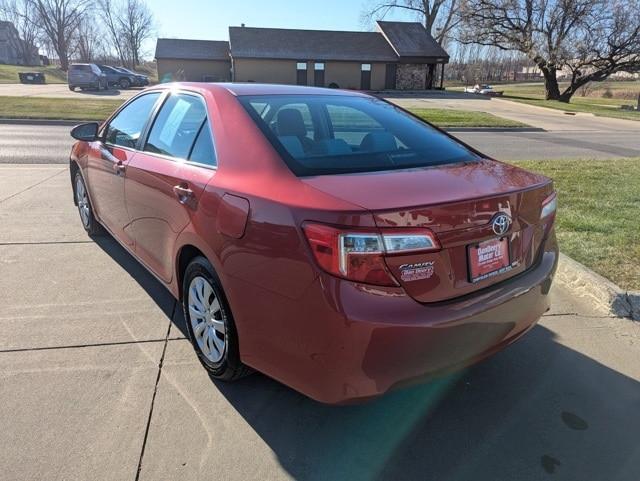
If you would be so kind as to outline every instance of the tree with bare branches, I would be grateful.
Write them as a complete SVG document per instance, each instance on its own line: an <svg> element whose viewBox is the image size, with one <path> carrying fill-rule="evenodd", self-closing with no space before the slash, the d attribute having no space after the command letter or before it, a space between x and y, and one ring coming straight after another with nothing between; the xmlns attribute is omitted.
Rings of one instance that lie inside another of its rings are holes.
<svg viewBox="0 0 640 481"><path fill-rule="evenodd" d="M121 31L123 31L131 58L132 64L134 67L139 65L144 41L151 37L153 31L154 25L153 15L144 1L145 0L126 0L123 12L119 19Z"/></svg>
<svg viewBox="0 0 640 481"><path fill-rule="evenodd" d="M75 54L80 61L86 63L94 62L97 57L103 53L103 30L96 18L91 12L87 12L81 19L78 25L75 41L75 46L74 50Z"/></svg>
<svg viewBox="0 0 640 481"><path fill-rule="evenodd" d="M515 50L524 53L540 70L545 79L546 99L568 102L578 89L589 82L606 80L613 73L621 71L640 71L640 0L465 0L460 14L464 26L458 39L463 43L471 43L492 46L505 50ZM570 84L561 93L558 81L558 72L566 73Z"/></svg>
<svg viewBox="0 0 640 481"><path fill-rule="evenodd" d="M48 39L59 59L61 68L64 71L68 70L69 60L74 38L76 34L79 23L91 5L91 0L29 0L33 6L35 17L34 21L38 24L43 33Z"/></svg>
<svg viewBox="0 0 640 481"><path fill-rule="evenodd" d="M366 18L377 20L382 19L391 12L396 10L414 13L424 26L427 31L442 45L457 25L459 20L457 15L460 0L390 0L375 3L366 10L364 14Z"/></svg>
<svg viewBox="0 0 640 481"><path fill-rule="evenodd" d="M144 0L97 0L97 5L109 36L111 45L119 58L122 64L134 67L140 64L143 43L153 35L154 21L152 14Z"/></svg>

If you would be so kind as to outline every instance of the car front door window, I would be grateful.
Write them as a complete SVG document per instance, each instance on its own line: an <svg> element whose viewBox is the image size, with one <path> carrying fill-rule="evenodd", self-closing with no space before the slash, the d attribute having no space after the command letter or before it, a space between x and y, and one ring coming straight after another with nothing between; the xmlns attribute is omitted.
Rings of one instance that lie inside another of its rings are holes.
<svg viewBox="0 0 640 481"><path fill-rule="evenodd" d="M151 113L161 93L157 92L153 92L137 98L122 109L111 121L106 129L105 138L105 143L109 145L131 148L136 148L138 140Z"/></svg>

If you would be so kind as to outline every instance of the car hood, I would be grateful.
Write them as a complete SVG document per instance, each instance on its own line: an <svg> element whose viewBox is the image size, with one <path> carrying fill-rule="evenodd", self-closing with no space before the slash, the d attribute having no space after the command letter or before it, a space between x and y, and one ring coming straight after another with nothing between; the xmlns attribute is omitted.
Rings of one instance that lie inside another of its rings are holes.
<svg viewBox="0 0 640 481"><path fill-rule="evenodd" d="M549 178L497 161L484 159L479 161L442 165L422 168L350 174L314 176L300 179L305 183L321 191L369 210L376 211L416 206L435 205L479 198L534 188L551 182Z"/></svg>

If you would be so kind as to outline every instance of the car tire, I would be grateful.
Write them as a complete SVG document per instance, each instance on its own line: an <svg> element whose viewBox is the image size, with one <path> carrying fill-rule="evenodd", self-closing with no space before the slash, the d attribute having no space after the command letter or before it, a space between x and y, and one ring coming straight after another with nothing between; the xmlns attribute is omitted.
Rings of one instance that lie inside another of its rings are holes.
<svg viewBox="0 0 640 481"><path fill-rule="evenodd" d="M88 235L93 237L103 234L104 230L96 218L89 198L87 188L81 173L79 169L74 176L74 196L76 205L77 205L82 224Z"/></svg>
<svg viewBox="0 0 640 481"><path fill-rule="evenodd" d="M210 262L204 257L198 256L189 263L183 275L182 292L182 304L188 335L200 361L216 380L232 381L252 373L251 369L240 361L239 345L237 331L231 310L218 277Z"/></svg>
<svg viewBox="0 0 640 481"><path fill-rule="evenodd" d="M72 85L69 85L68 87L70 91L75 92L76 87Z"/></svg>
<svg viewBox="0 0 640 481"><path fill-rule="evenodd" d="M125 90L129 89L131 87L131 83L129 79L125 78L121 78L123 79L120 79L119 84L120 87Z"/></svg>

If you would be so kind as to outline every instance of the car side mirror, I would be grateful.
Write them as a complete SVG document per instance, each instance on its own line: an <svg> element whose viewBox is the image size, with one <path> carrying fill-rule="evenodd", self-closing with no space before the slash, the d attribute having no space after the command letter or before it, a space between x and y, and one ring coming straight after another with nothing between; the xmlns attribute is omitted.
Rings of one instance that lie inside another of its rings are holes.
<svg viewBox="0 0 640 481"><path fill-rule="evenodd" d="M96 122L91 122L78 125L73 128L70 133L73 138L77 140L90 142L98 140L98 136L99 124Z"/></svg>

